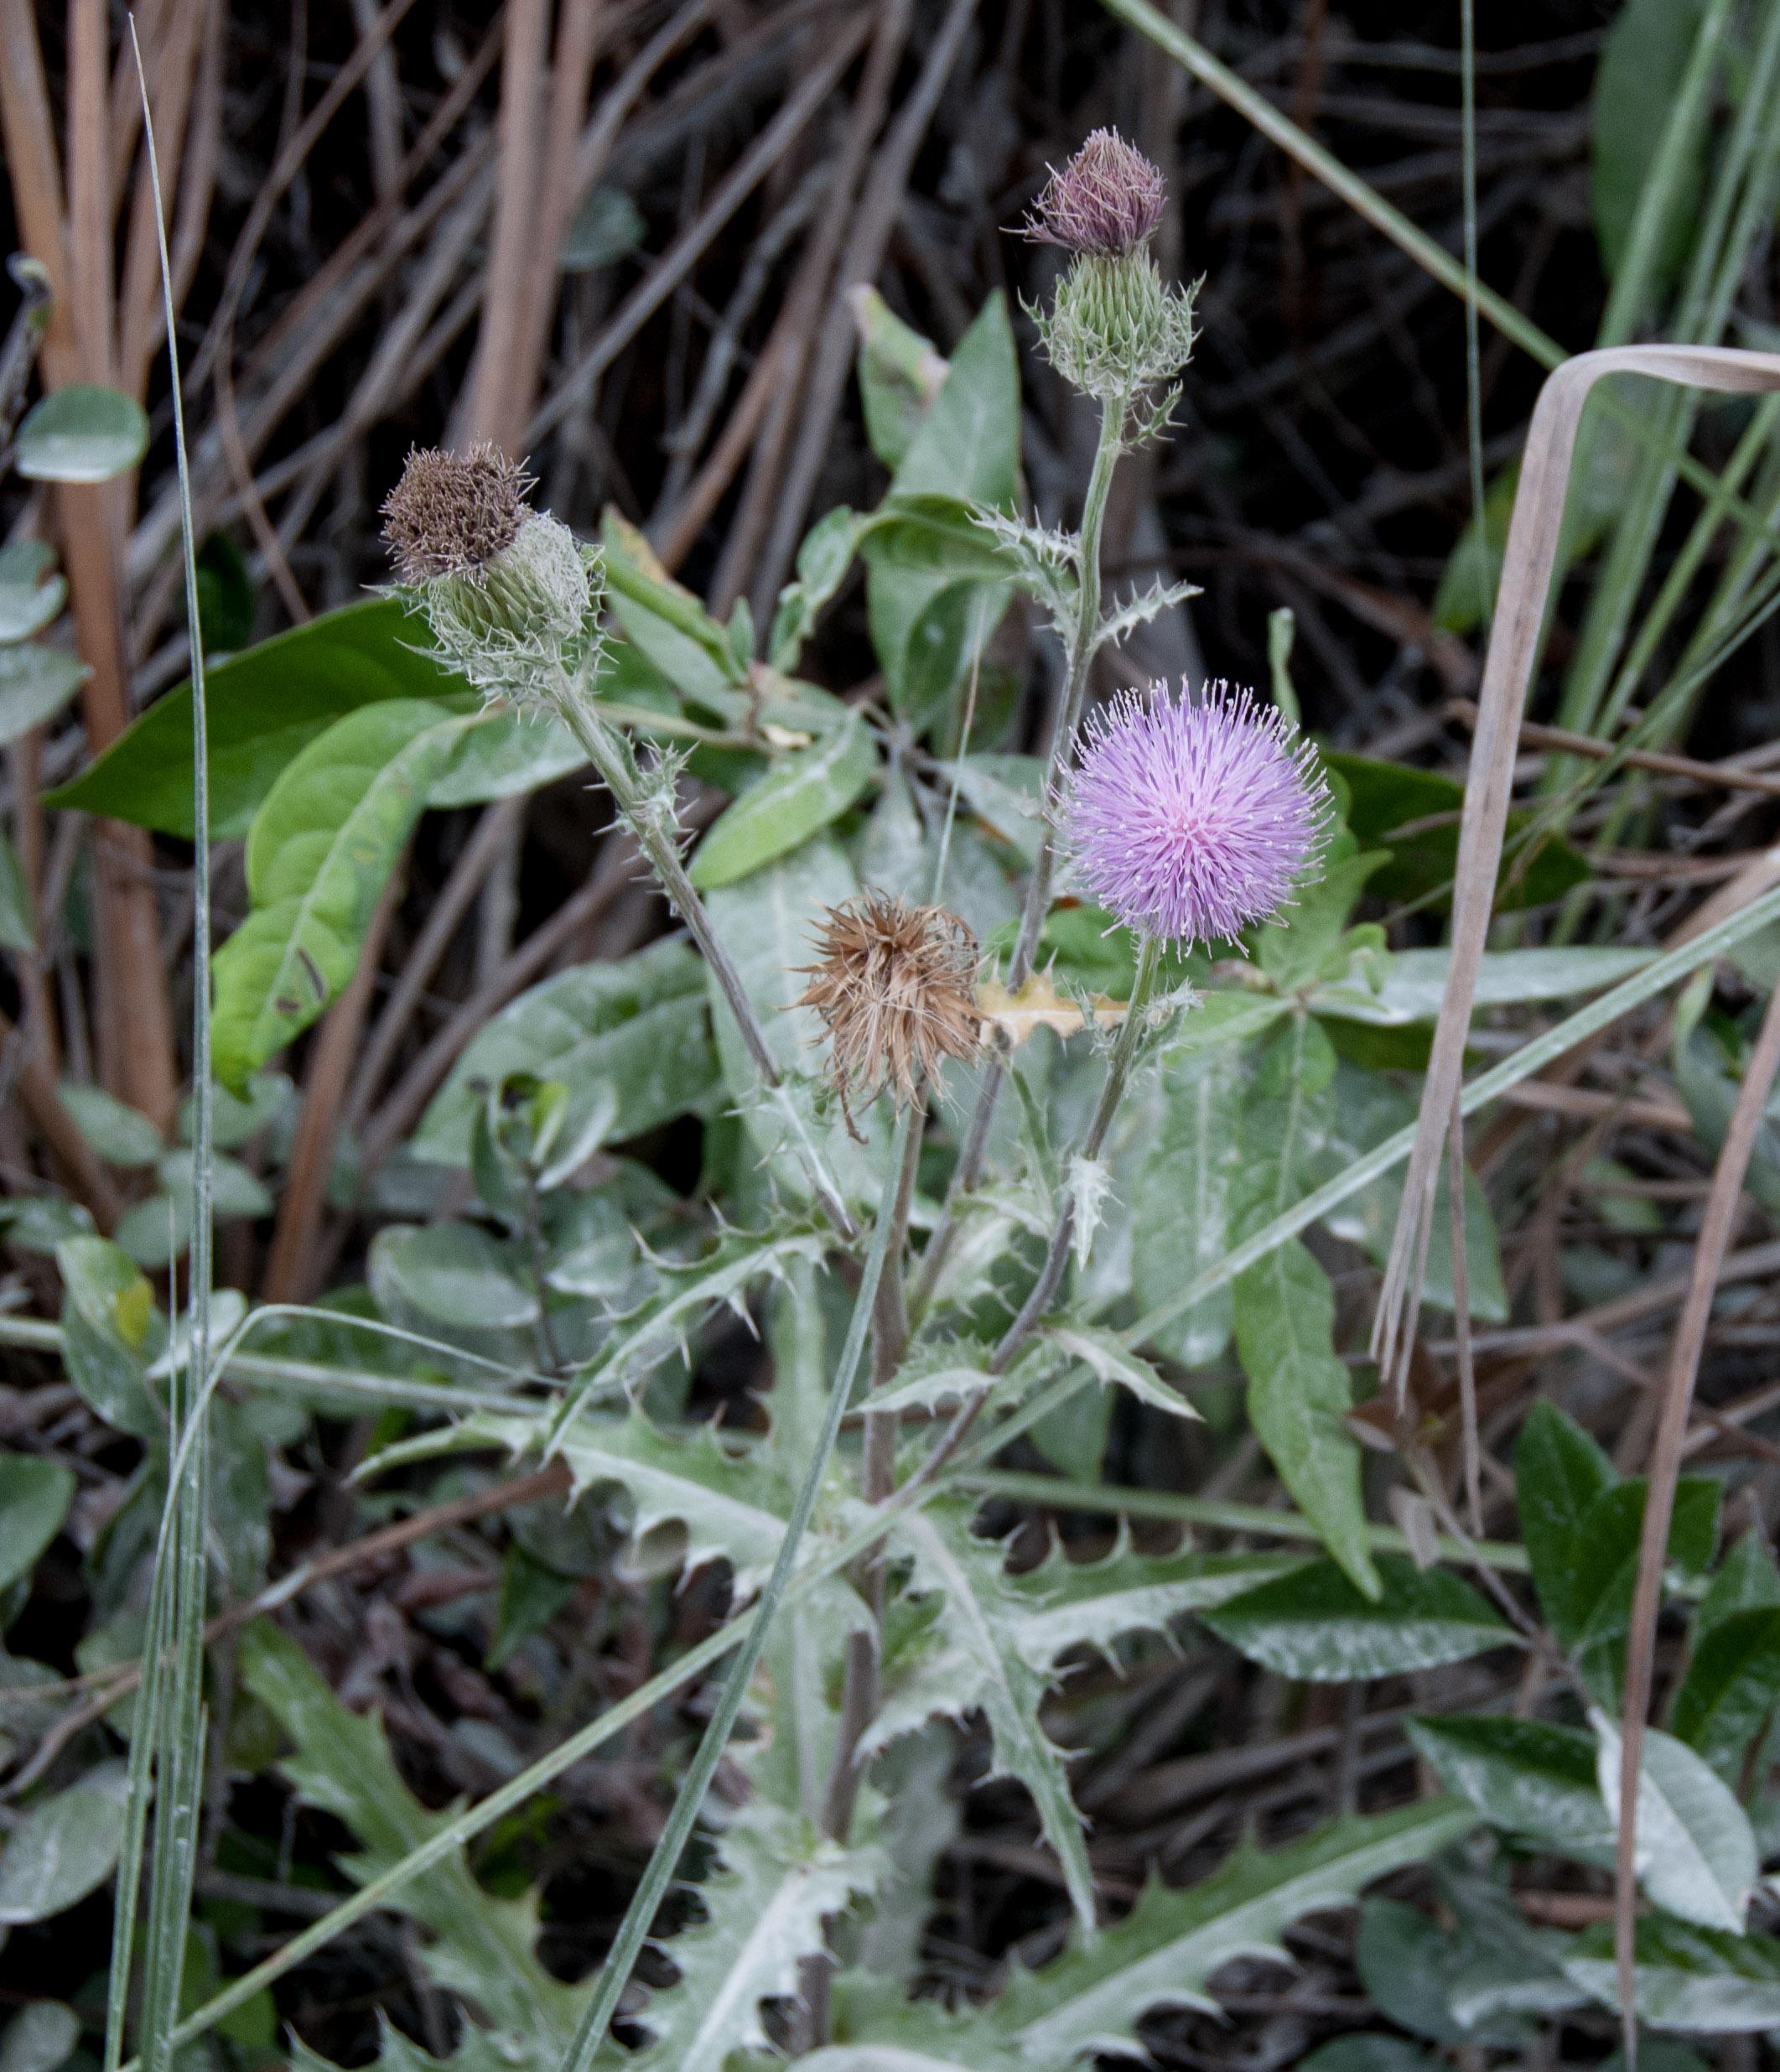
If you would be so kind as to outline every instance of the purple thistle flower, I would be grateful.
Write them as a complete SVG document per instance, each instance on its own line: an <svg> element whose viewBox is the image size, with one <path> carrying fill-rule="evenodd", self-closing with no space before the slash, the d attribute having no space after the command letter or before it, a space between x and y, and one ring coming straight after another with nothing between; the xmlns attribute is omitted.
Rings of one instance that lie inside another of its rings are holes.
<svg viewBox="0 0 1780 2072"><path fill-rule="evenodd" d="M1075 252L1108 257L1126 257L1147 242L1161 222L1166 200L1165 183L1156 166L1111 129L1092 132L1062 170L1053 169L1024 229L1031 241L1058 245Z"/></svg>
<svg viewBox="0 0 1780 2072"><path fill-rule="evenodd" d="M1200 943L1234 938L1245 925L1274 915L1317 853L1327 822L1328 793L1313 750L1279 710L1220 682L1207 685L1196 701L1183 687L1178 698L1160 683L1148 694L1125 693L1092 714L1077 739L1077 766L1065 782L1062 801L1065 834L1083 884L1124 925L1170 943Z"/></svg>

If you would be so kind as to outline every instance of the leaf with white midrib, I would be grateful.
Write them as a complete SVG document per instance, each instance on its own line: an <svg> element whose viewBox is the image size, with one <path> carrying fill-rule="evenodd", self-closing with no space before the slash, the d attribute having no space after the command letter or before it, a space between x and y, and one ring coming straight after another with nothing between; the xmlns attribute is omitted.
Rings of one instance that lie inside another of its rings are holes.
<svg viewBox="0 0 1780 2072"><path fill-rule="evenodd" d="M1089 2051L1140 2055L1134 2029L1143 2015L1165 2006L1216 2009L1204 1987L1220 1967L1235 1956L1283 1956L1279 1939L1285 1927L1310 1911L1350 1903L1367 1884L1401 1866L1424 1859L1466 1832L1475 1822L1471 1809L1447 1798L1378 1815L1345 1817L1284 1850L1266 1853L1244 1848L1208 1879L1184 1891L1149 1884L1128 1916L1087 1947L1077 1942L1062 1958L1037 1971L1017 1972L1004 1993L979 2017L983 2043L1014 2046L1035 2072L1064 2072Z"/></svg>
<svg viewBox="0 0 1780 2072"><path fill-rule="evenodd" d="M653 1995L637 2019L651 2034L651 2045L633 2061L638 2072L719 2072L733 2051L770 2045L760 2014L763 2002L796 1994L803 1960L823 1947L824 1923L875 1886L883 1867L873 1851L848 1849L819 1836L801 1820L757 1799L737 1816L721 1840L723 1869L698 1888L707 1919L659 1945L679 1971L677 1982Z"/></svg>
<svg viewBox="0 0 1780 2072"><path fill-rule="evenodd" d="M956 1717L980 1708L991 1729L996 1769L1018 1778L1035 1800L1044 1836L1057 1855L1077 1920L1090 1935L1095 1921L1094 1888L1080 1818L1070 1795L1062 1752L1046 1735L1038 1715L1048 1680L1028 1664L1020 1648L1020 1598L1005 1573L1003 1549L972 1535L964 1509L937 1503L906 1516L895 1527L895 1545L914 1556L916 1592L942 1593L946 1607L933 1630L932 1649L902 1689L890 1695L867 1742L878 1747L933 1716Z"/></svg>

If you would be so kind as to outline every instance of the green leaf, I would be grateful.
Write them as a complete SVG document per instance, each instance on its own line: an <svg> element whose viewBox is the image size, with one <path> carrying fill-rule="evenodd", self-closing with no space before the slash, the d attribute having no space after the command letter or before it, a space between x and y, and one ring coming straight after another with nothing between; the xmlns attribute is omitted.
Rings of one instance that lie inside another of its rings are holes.
<svg viewBox="0 0 1780 2072"><path fill-rule="evenodd" d="M1645 1505L1646 1483L1639 1477L1601 1493L1584 1514L1573 1544L1563 1618L1565 1644L1586 1646L1622 1635L1629 1626ZM1681 1477L1675 1490L1666 1565L1684 1580L1703 1576L1715 1552L1720 1485L1710 1477Z"/></svg>
<svg viewBox="0 0 1780 2072"><path fill-rule="evenodd" d="M1140 1312L1145 1314L1219 1261L1230 1248L1233 1190L1243 1167L1241 1128L1242 1097L1247 1078L1242 1057L1233 1046L1162 1059L1160 1114L1133 1187L1132 1292ZM1154 1342L1159 1352L1189 1368L1207 1366L1222 1355L1233 1328L1233 1296L1226 1286L1178 1316Z"/></svg>
<svg viewBox="0 0 1780 2072"><path fill-rule="evenodd" d="M1547 1400L1536 1401L1522 1429L1514 1455L1514 1475L1520 1525L1540 1604L1560 1644L1569 1647L1578 1633L1569 1616L1576 1555L1576 1535L1592 1503L1615 1484L1614 1471L1603 1451L1589 1435Z"/></svg>
<svg viewBox="0 0 1780 2072"><path fill-rule="evenodd" d="M149 427L146 413L133 399L112 388L72 383L44 397L27 413L16 434L12 460L16 472L25 479L84 484L102 482L127 473L140 461L148 446Z"/></svg>
<svg viewBox="0 0 1780 2072"><path fill-rule="evenodd" d="M616 963L596 963L570 968L522 994L483 1026L427 1110L412 1145L416 1156L454 1165L468 1163L475 1117L487 1088L497 1088L513 1073L528 1073L565 1088L568 1102L556 1142L558 1155L542 1178L547 1186L609 1140L637 1136L703 1103L716 1088L717 1074L703 963L685 942L671 938Z"/></svg>
<svg viewBox="0 0 1780 2072"><path fill-rule="evenodd" d="M122 1764L106 1764L88 1772L76 1785L37 1802L6 1837L0 1856L0 1929L35 1923L65 1912L106 1882L117 1864L122 1833L122 1810L127 1790L127 1774Z"/></svg>
<svg viewBox="0 0 1780 2072"><path fill-rule="evenodd" d="M133 1205L118 1221L113 1234L116 1243L141 1266L154 1271L165 1267L189 1249L192 1228L193 1180L189 1153L166 1154L158 1165L159 1192ZM211 1159L212 1213L216 1222L257 1218L271 1214L275 1203L269 1190L254 1172L241 1161L215 1153Z"/></svg>
<svg viewBox="0 0 1780 2072"><path fill-rule="evenodd" d="M247 849L247 880L254 910L215 954L213 1037L217 1078L237 1093L257 1069L317 1017L352 978L376 902L426 801L427 790L473 718L445 716L433 703L393 699L350 714L305 747L279 777L255 817Z"/></svg>
<svg viewBox="0 0 1780 2072"><path fill-rule="evenodd" d="M1118 1638L1139 1632L1166 1633L1176 1618L1188 1612L1203 1612L1299 1566L1296 1556L1253 1552L1227 1555L1184 1552L1161 1557L1143 1555L1122 1541L1110 1555L1094 1561L1073 1561L1057 1546L1044 1563L1011 1579L1030 1607L1018 1619L1017 1647L1031 1668L1053 1678L1063 1658L1074 1649L1090 1646L1110 1656Z"/></svg>
<svg viewBox="0 0 1780 2072"><path fill-rule="evenodd" d="M1476 1009L1555 1000L1604 989L1648 965L1654 953L1639 948L1580 945L1558 948L1532 948L1486 953L1482 961L1475 996ZM1436 1021L1447 988L1451 951L1442 948L1401 951L1380 960L1380 984L1373 989L1349 979L1319 988L1310 1002L1315 1010L1388 1027Z"/></svg>
<svg viewBox="0 0 1780 2072"><path fill-rule="evenodd" d="M890 497L939 496L998 509L1012 509L1019 476L1020 392L1017 360L1004 299L994 293L959 342L942 387L912 435L890 486ZM973 633L987 639L1006 603L1006 583L982 584L968 573L874 566L867 577L868 613L873 637L896 710L916 725L925 728L963 674Z"/></svg>
<svg viewBox="0 0 1780 2072"><path fill-rule="evenodd" d="M646 226L633 199L620 188L596 183L584 194L564 237L558 258L558 269L564 273L591 273L610 266L639 247L646 235Z"/></svg>
<svg viewBox="0 0 1780 2072"><path fill-rule="evenodd" d="M893 470L900 465L919 427L947 378L947 364L932 341L898 319L875 288L866 285L855 291L854 308L860 334L858 371L867 438L879 460Z"/></svg>
<svg viewBox="0 0 1780 2072"><path fill-rule="evenodd" d="M1402 2038L1371 2032L1342 2037L1321 2045L1299 2060L1295 2072L1440 2072L1441 2060Z"/></svg>
<svg viewBox="0 0 1780 2072"><path fill-rule="evenodd" d="M799 1996L802 1964L824 1948L824 1924L877 1885L885 1867L874 1851L847 1849L819 1836L802 1820L758 1801L734 1817L720 1837L721 1869L698 1888L706 1919L660 1945L680 1973L674 1985L654 1992L636 2018L652 2040L633 2060L638 2072L721 2072L734 2052L771 2049L772 2041L762 2021L762 2002Z"/></svg>
<svg viewBox="0 0 1780 2072"><path fill-rule="evenodd" d="M1381 1555L1377 1558L1378 1595L1363 1594L1333 1560L1317 1561L1265 1581L1201 1615L1210 1628L1245 1656L1283 1675L1310 1681L1346 1681L1407 1672L1463 1659L1513 1640L1513 1632L1487 1603L1464 1581L1441 1569L1420 1571L1404 1555Z"/></svg>
<svg viewBox="0 0 1780 2072"><path fill-rule="evenodd" d="M424 631L395 599L376 598L338 609L210 666L205 670L212 833L218 841L246 834L253 815L295 756L338 719L361 708L383 700L455 698L458 709L472 710L475 701L463 683L415 647ZM169 693L134 721L78 779L45 795L47 803L119 819L189 840L193 833L191 692L189 681Z"/></svg>
<svg viewBox="0 0 1780 2072"><path fill-rule="evenodd" d="M1249 1421L1291 1496L1362 1594L1376 1599L1383 1588L1367 1542L1359 1446L1344 1421L1352 1405L1351 1376L1333 1348L1334 1294L1325 1271L1300 1243L1291 1239L1238 1276L1233 1289L1234 1328L1239 1358L1248 1379L1247 1403Z"/></svg>
<svg viewBox="0 0 1780 2072"><path fill-rule="evenodd" d="M73 1498L75 1486L73 1472L61 1462L34 1455L0 1453L0 1592L29 1572L60 1530Z"/></svg>
<svg viewBox="0 0 1780 2072"><path fill-rule="evenodd" d="M64 1079L59 1089L62 1101L87 1145L106 1161L124 1171L152 1167L162 1156L164 1148L160 1131L148 1117L96 1085Z"/></svg>
<svg viewBox="0 0 1780 2072"><path fill-rule="evenodd" d="M82 2032L82 2021L70 2006L54 2000L31 2001L10 2021L0 2039L0 2072L57 2072L76 2049Z"/></svg>
<svg viewBox="0 0 1780 2072"><path fill-rule="evenodd" d="M1616 1825L1601 1802L1595 1738L1579 1729L1502 1715L1457 1715L1412 1719L1405 1724L1409 1738L1445 1786L1471 1800L1480 1818L1502 1830L1587 1861L1611 1863Z"/></svg>
<svg viewBox="0 0 1780 2072"><path fill-rule="evenodd" d="M996 1773L1016 1777L1033 1798L1044 1836L1057 1856L1078 1924L1092 1936L1096 1918L1094 1885L1082 1822L1070 1794L1063 1753L1047 1737L1039 1716L1049 1678L1034 1669L1020 1647L1020 1618L1026 1596L1007 1574L1004 1547L971 1534L968 1507L937 1503L907 1514L894 1528L893 1550L913 1559L912 1591L940 1597L942 1607L900 1676L887 1676L885 1702L862 1745L874 1750L935 1716L957 1719L980 1710L990 1729Z"/></svg>
<svg viewBox="0 0 1780 2072"><path fill-rule="evenodd" d="M1089 1324L1065 1322L1043 1327L1039 1335L1041 1342L1055 1348L1072 1362L1086 1367L1103 1388L1116 1384L1139 1401L1172 1416L1191 1419L1200 1415L1185 1395L1165 1383L1149 1363L1126 1349L1117 1332Z"/></svg>
<svg viewBox="0 0 1780 2072"><path fill-rule="evenodd" d="M267 1621L247 1628L240 1641L242 1684L277 1719L295 1748L279 1767L302 1800L340 1820L360 1843L360 1854L342 1860L340 1868L361 1884L387 1870L429 1839L451 1816L423 1809L397 1771L379 1721L343 1706L297 1644ZM421 1960L431 1977L468 2001L496 2031L559 2056L567 2045L581 1995L547 1972L536 1956L537 1903L497 1901L476 1884L459 1848L403 1886L395 1903L432 1933Z"/></svg>
<svg viewBox="0 0 1780 2072"><path fill-rule="evenodd" d="M745 671L738 665L724 629L711 618L696 595L667 575L643 534L610 509L601 522L610 608L625 636L682 697L729 721L740 723L749 717Z"/></svg>
<svg viewBox="0 0 1780 2072"><path fill-rule="evenodd" d="M1724 1782L1686 1744L1653 1727L1644 1737L1636 1820L1637 1870L1644 1890L1655 1906L1699 1926L1741 1934L1761 1865L1749 1818ZM1590 1714L1598 1744L1598 1779L1602 1799L1617 1825L1620 1784L1621 1736L1615 1724L1596 1708Z"/></svg>
<svg viewBox="0 0 1780 2072"><path fill-rule="evenodd" d="M165 1415L149 1391L146 1371L165 1344L166 1326L155 1305L153 1289L137 1265L118 1246L104 1238L81 1235L66 1239L57 1247L55 1256L64 1289L61 1322L64 1363L70 1381L95 1414L115 1430L148 1440L165 1436Z"/></svg>
<svg viewBox="0 0 1780 2072"><path fill-rule="evenodd" d="M1637 1922L1635 1940L1637 2013L1651 2028L1715 2034L1754 2034L1780 2026L1780 1940L1760 1933L1744 1935L1706 1930L1658 1915ZM1619 2004L1611 1927L1603 1923L1579 1937L1564 1967L1568 1974L1602 2006L1617 2011Z"/></svg>
<svg viewBox="0 0 1780 2072"><path fill-rule="evenodd" d="M1030 2072L1074 2072L1081 2059L1093 2051L1132 2055L1139 2021L1162 2007L1217 2011L1207 1984L1232 1958L1267 1955L1288 1962L1280 1940L1285 1929L1305 1914L1350 1904L1366 1886L1392 1871L1426 1858L1460 1837L1473 1824L1471 1810L1445 1799L1375 1815L1344 1817L1278 1852L1241 1849L1211 1877L1186 1891L1149 1884L1128 1916L1085 1948L1078 1939L1061 1958L1035 1971L1016 1971L1002 1997L973 2018L964 2040L1016 2050ZM966 2049L960 2060L973 2066L980 2060Z"/></svg>
<svg viewBox="0 0 1780 2072"><path fill-rule="evenodd" d="M36 954L34 906L18 856L9 840L0 831L0 948L31 957Z"/></svg>
<svg viewBox="0 0 1780 2072"><path fill-rule="evenodd" d="M70 652L33 642L0 647L0 747L11 743L57 714L71 699L91 672L86 665Z"/></svg>
<svg viewBox="0 0 1780 2072"><path fill-rule="evenodd" d="M1663 135L1679 81L1687 70L1704 12L1702 0L1627 0L1607 34L1596 73L1591 124L1592 210L1604 268L1610 280L1617 275L1626 255L1644 188L1652 174L1655 143ZM1688 141L1679 179L1665 200L1653 268L1659 282L1672 279L1686 261L1698 214L1710 136L1703 121Z"/></svg>
<svg viewBox="0 0 1780 2072"><path fill-rule="evenodd" d="M439 809L488 802L534 790L585 767L587 754L558 719L531 711L491 709L461 733L454 751L427 790L428 808Z"/></svg>
<svg viewBox="0 0 1780 2072"><path fill-rule="evenodd" d="M775 614L769 643L769 660L775 669L791 669L824 607L838 592L851 566L866 522L844 505L831 509L806 533L797 556L797 579L782 589Z"/></svg>
<svg viewBox="0 0 1780 2072"><path fill-rule="evenodd" d="M63 610L67 594L66 579L55 572L54 551L44 542L24 539L0 549L0 642L9 643L29 639L51 624Z"/></svg>
<svg viewBox="0 0 1780 2072"><path fill-rule="evenodd" d="M535 1323L541 1311L537 1292L519 1276L516 1255L476 1225L446 1223L424 1226L392 1224L378 1232L373 1240L369 1273L373 1290L385 1311L399 1303L434 1323L454 1329L507 1331Z"/></svg>
<svg viewBox="0 0 1780 2072"><path fill-rule="evenodd" d="M878 764L875 744L859 713L851 710L834 733L808 748L787 754L737 798L707 833L691 863L689 876L701 891L730 885L796 848L855 803L871 782Z"/></svg>
<svg viewBox="0 0 1780 2072"><path fill-rule="evenodd" d="M1694 1750L1728 1785L1738 1784L1750 1744L1780 1700L1780 1606L1772 1605L1734 1612L1695 1641L1684 1679L1674 1694L1668 1725L1675 1737Z"/></svg>
<svg viewBox="0 0 1780 2072"><path fill-rule="evenodd" d="M1432 910L1443 912L1450 908L1465 789L1457 781L1439 773L1357 756L1330 751L1322 756L1326 769L1342 780L1349 792L1347 824L1364 847L1389 850L1389 859L1369 881L1372 895L1390 902L1435 896ZM1529 860L1515 839L1532 823L1532 809L1511 811L1507 823L1510 839L1497 878L1496 911L1513 911L1551 902L1592 875L1587 859L1561 839L1545 837Z"/></svg>

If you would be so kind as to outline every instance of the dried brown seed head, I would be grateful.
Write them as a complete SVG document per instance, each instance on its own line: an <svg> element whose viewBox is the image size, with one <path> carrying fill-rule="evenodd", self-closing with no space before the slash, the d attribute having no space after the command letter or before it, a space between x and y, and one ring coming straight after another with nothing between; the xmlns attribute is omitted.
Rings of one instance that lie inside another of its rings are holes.
<svg viewBox="0 0 1780 2072"><path fill-rule="evenodd" d="M1092 132L1061 172L1054 169L1024 227L1025 236L1035 241L1057 244L1076 253L1124 257L1146 243L1160 226L1166 200L1166 186L1159 168L1111 129Z"/></svg>
<svg viewBox="0 0 1780 2072"><path fill-rule="evenodd" d="M526 499L533 478L493 444L481 444L459 454L438 449L411 449L401 480L383 504L384 537L397 561L401 580L412 585L448 576L475 577L513 542L529 512Z"/></svg>
<svg viewBox="0 0 1780 2072"><path fill-rule="evenodd" d="M943 1057L968 1057L978 1045L980 1022L972 989L979 954L975 937L963 921L942 907L916 906L875 889L828 912L818 932L819 962L806 968L812 982L797 1003L817 1012L828 1038L834 1082L844 1101L849 1091L862 1090L871 1097L890 1085L900 1103L913 1104L921 1077L932 1075Z"/></svg>

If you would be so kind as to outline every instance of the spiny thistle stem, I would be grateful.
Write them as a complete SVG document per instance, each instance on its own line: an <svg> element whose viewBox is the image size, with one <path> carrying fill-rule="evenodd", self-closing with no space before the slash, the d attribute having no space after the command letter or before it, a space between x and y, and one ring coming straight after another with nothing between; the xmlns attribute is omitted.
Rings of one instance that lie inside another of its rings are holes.
<svg viewBox="0 0 1780 2072"><path fill-rule="evenodd" d="M715 978L755 1063L768 1088L777 1088L782 1078L760 1019L683 865L672 833L662 827L641 794L632 765L618 740L560 672L555 708L584 749L611 795L625 822ZM812 1173L812 1181L824 1212L842 1236L850 1240L858 1235L859 1224L843 1202Z"/></svg>
<svg viewBox="0 0 1780 2072"><path fill-rule="evenodd" d="M1056 708L1046 753L1045 798L1053 797L1068 761L1082 716L1100 620L1102 534L1115 465L1123 452L1129 398L1123 396L1103 402L1100 432L1091 477L1084 500L1080 534L1080 589L1064 686ZM973 1110L939 1222L926 1249L911 1298L911 1314L917 1322L930 1301L955 1237L959 1204L981 1177L994 1114L1007 1067L1004 1053L992 1050L986 1058ZM1056 831L1054 818L1047 808L1009 964L1008 986L1015 992L1030 978L1049 903L1055 867Z"/></svg>
<svg viewBox="0 0 1780 2072"><path fill-rule="evenodd" d="M896 1227L895 1210L911 1137L919 1132L925 1111L916 1104L903 1109L828 1408L755 1618L726 1674L716 1707L677 1794L665 1827L605 1960L597 1991L563 2060L562 2072L589 2072L611 2023L632 1967L669 1886L743 1704L749 1684L761 1657L774 1616L792 1577L802 1540L815 1507L859 1370L879 1284Z"/></svg>

